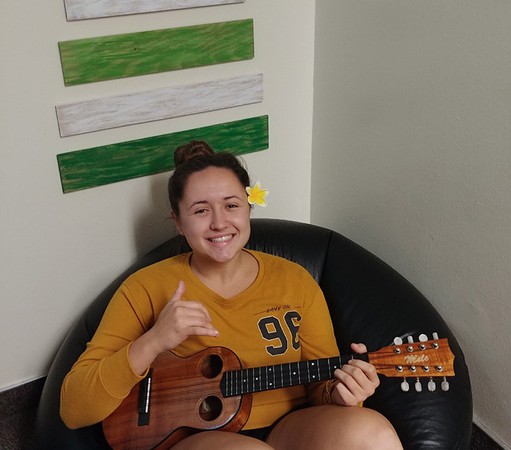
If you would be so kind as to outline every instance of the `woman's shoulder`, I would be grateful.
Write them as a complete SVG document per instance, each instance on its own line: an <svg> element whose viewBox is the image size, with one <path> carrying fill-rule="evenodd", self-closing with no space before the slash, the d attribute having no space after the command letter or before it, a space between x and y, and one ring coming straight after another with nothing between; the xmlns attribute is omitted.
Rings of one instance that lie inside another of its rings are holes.
<svg viewBox="0 0 511 450"><path fill-rule="evenodd" d="M255 256L259 261L263 263L268 271L272 271L277 270L281 272L283 271L287 271L306 276L310 276L309 272L300 264L285 258L281 256L275 255L268 253L259 251L249 250L249 252Z"/></svg>
<svg viewBox="0 0 511 450"><path fill-rule="evenodd" d="M161 277L162 273L167 274L182 270L188 263L190 253L184 253L161 260L139 269L130 275L126 280L126 282L135 281L157 277Z"/></svg>

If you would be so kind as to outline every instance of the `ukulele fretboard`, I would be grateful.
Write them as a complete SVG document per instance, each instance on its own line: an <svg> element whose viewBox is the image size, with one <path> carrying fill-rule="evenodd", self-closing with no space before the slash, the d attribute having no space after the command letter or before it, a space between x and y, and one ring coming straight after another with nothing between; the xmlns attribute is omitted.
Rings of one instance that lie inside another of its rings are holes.
<svg viewBox="0 0 511 450"><path fill-rule="evenodd" d="M223 395L226 397L236 396L244 394L288 387L332 379L334 371L339 368L351 358L364 359L366 355L348 355L346 356L340 356L268 366L230 371L225 372L222 378L220 386Z"/></svg>

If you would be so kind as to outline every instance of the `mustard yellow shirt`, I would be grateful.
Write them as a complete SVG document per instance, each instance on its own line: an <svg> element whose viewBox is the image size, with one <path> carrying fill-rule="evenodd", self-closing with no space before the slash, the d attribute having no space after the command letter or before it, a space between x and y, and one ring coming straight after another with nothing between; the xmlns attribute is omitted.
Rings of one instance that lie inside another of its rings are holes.
<svg viewBox="0 0 511 450"><path fill-rule="evenodd" d="M181 356L188 356L209 347L222 346L229 348L237 354L244 368L256 367L339 355L327 306L323 294L316 282L303 267L282 258L259 252L250 251L259 264L259 273L253 284L237 296L227 299L220 296L203 284L191 270L189 262L191 253L182 254L142 269L125 280L111 300L93 338L64 380L61 391L61 417L69 428L78 428L100 422L115 410L141 378L134 373L128 359L129 344L150 329L163 308L172 296L180 279L185 282L186 288L183 299L199 301L206 306L219 333L218 337L192 336L172 351ZM303 386L253 393L253 405L245 430L268 426L284 414L307 402L307 392ZM322 384L317 384L312 390L322 389Z"/></svg>

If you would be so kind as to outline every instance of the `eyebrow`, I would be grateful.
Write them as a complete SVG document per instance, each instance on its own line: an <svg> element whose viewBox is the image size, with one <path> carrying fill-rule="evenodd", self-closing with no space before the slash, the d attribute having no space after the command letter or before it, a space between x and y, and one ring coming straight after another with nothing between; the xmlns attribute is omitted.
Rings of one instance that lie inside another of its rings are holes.
<svg viewBox="0 0 511 450"><path fill-rule="evenodd" d="M207 204L210 202L206 200L199 200L194 202L189 206L189 209L194 207L194 206L203 204ZM242 200L243 199L236 195L232 195L223 198L223 201L228 201L234 199L236 199L242 201Z"/></svg>

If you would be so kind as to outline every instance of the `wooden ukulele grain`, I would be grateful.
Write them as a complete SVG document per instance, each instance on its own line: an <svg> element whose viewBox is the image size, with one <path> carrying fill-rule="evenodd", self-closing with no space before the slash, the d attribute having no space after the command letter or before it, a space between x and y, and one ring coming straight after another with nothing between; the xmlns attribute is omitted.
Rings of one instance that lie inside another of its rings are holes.
<svg viewBox="0 0 511 450"><path fill-rule="evenodd" d="M131 449L168 448L191 432L204 430L221 429L228 431L238 431L245 424L251 409L251 395L224 398L220 390L220 381L224 372L230 370L239 370L240 362L234 353L225 348L215 347L203 351L188 358L181 358L170 352L163 353L158 357L153 366L149 425L138 426L138 396L141 383L134 387L131 393L111 415L103 421L103 428L106 439L114 449Z"/></svg>

